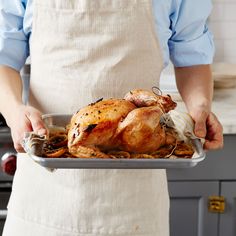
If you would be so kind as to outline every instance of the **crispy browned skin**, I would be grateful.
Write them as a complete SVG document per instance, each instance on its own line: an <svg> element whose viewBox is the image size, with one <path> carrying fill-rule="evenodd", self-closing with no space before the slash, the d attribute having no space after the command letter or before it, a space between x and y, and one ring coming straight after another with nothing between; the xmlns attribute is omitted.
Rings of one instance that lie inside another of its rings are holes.
<svg viewBox="0 0 236 236"><path fill-rule="evenodd" d="M96 151L99 157L105 158L107 157L100 154L104 151L117 150L126 151L136 153L149 153L155 151L161 146L165 144L166 137L164 128L160 125L160 119L163 113L175 107L176 105L169 96L158 96L149 91L143 90L135 90L129 92L125 97L125 99L109 99L91 104L83 108L72 117L68 133L68 144L69 152L75 156L89 157L90 154L96 155Z"/></svg>
<svg viewBox="0 0 236 236"><path fill-rule="evenodd" d="M162 108L165 111L163 112L167 112L174 109L177 105L171 98L170 95L158 95L154 93L151 91L141 89L137 89L129 92L125 95L125 99L133 103L138 107L158 106Z"/></svg>
<svg viewBox="0 0 236 236"><path fill-rule="evenodd" d="M126 117L129 112L136 108L134 104L128 101L121 99L108 99L110 100L101 101L83 108L72 117L70 126L68 134L68 146L71 153L75 154L76 150L79 146L84 146L92 148L99 148L101 151L118 148L119 144L115 138L116 131L119 123Z"/></svg>
<svg viewBox="0 0 236 236"><path fill-rule="evenodd" d="M160 118L163 113L159 106L151 106L149 107L144 107L136 109L130 112L124 120L118 124L118 128L117 131L119 135L121 141L122 149L130 152L141 153L146 153L157 150L161 146L165 143L165 132L164 128L160 124Z"/></svg>

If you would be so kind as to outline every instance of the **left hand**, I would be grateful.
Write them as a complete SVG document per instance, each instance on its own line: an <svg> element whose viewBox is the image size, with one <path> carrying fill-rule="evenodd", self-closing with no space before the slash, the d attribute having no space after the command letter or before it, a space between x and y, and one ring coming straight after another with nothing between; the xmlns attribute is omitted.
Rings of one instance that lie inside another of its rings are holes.
<svg viewBox="0 0 236 236"><path fill-rule="evenodd" d="M192 117L195 122L195 127L194 132L197 137L206 139L205 140L204 147L205 150L213 150L223 148L223 128L221 124L214 113L210 112L203 111L199 111L192 114L191 115Z"/></svg>

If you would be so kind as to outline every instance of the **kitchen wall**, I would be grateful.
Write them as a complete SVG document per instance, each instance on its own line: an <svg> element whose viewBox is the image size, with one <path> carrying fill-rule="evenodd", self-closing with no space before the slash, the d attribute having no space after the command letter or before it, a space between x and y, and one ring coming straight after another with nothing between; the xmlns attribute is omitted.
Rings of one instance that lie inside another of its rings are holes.
<svg viewBox="0 0 236 236"><path fill-rule="evenodd" d="M214 62L221 62L236 63L236 0L212 0L213 4L213 8L212 13L209 19L209 26L214 35L214 39L216 48L216 52Z"/></svg>

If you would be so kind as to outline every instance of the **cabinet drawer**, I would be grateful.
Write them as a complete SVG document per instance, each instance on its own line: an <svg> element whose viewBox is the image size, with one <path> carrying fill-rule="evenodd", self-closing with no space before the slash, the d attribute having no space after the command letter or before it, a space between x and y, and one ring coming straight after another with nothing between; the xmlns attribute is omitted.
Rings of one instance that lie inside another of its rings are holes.
<svg viewBox="0 0 236 236"><path fill-rule="evenodd" d="M0 190L0 210L5 210L7 209L7 205L9 200L10 194L11 193L9 189L9 191L1 191L1 188Z"/></svg>
<svg viewBox="0 0 236 236"><path fill-rule="evenodd" d="M0 235L2 235L4 225L5 221L6 220L1 220L0 218Z"/></svg>
<svg viewBox="0 0 236 236"><path fill-rule="evenodd" d="M0 187L0 235L2 235L2 233L5 221L6 220L7 206L10 196L11 192L11 189L5 188L1 189Z"/></svg>

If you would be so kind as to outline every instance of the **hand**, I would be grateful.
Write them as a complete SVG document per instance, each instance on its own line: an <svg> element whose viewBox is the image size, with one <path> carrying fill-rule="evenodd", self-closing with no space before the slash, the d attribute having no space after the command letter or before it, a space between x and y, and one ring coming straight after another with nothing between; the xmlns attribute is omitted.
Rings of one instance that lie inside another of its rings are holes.
<svg viewBox="0 0 236 236"><path fill-rule="evenodd" d="M201 138L205 138L204 149L207 150L211 150L218 149L223 147L223 129L221 124L217 118L214 113L210 112L202 111L199 112L195 111L195 113L191 115L193 119L195 122L195 127L194 132L196 136Z"/></svg>
<svg viewBox="0 0 236 236"><path fill-rule="evenodd" d="M22 142L24 135L25 132L28 132L33 131L40 135L43 135L47 133L47 131L45 127L41 117L41 113L36 109L30 106L23 105L19 105L13 109L11 113L6 118L7 123L11 130L12 140L13 138L14 148L15 148L17 152L24 152L24 150L22 146Z"/></svg>

